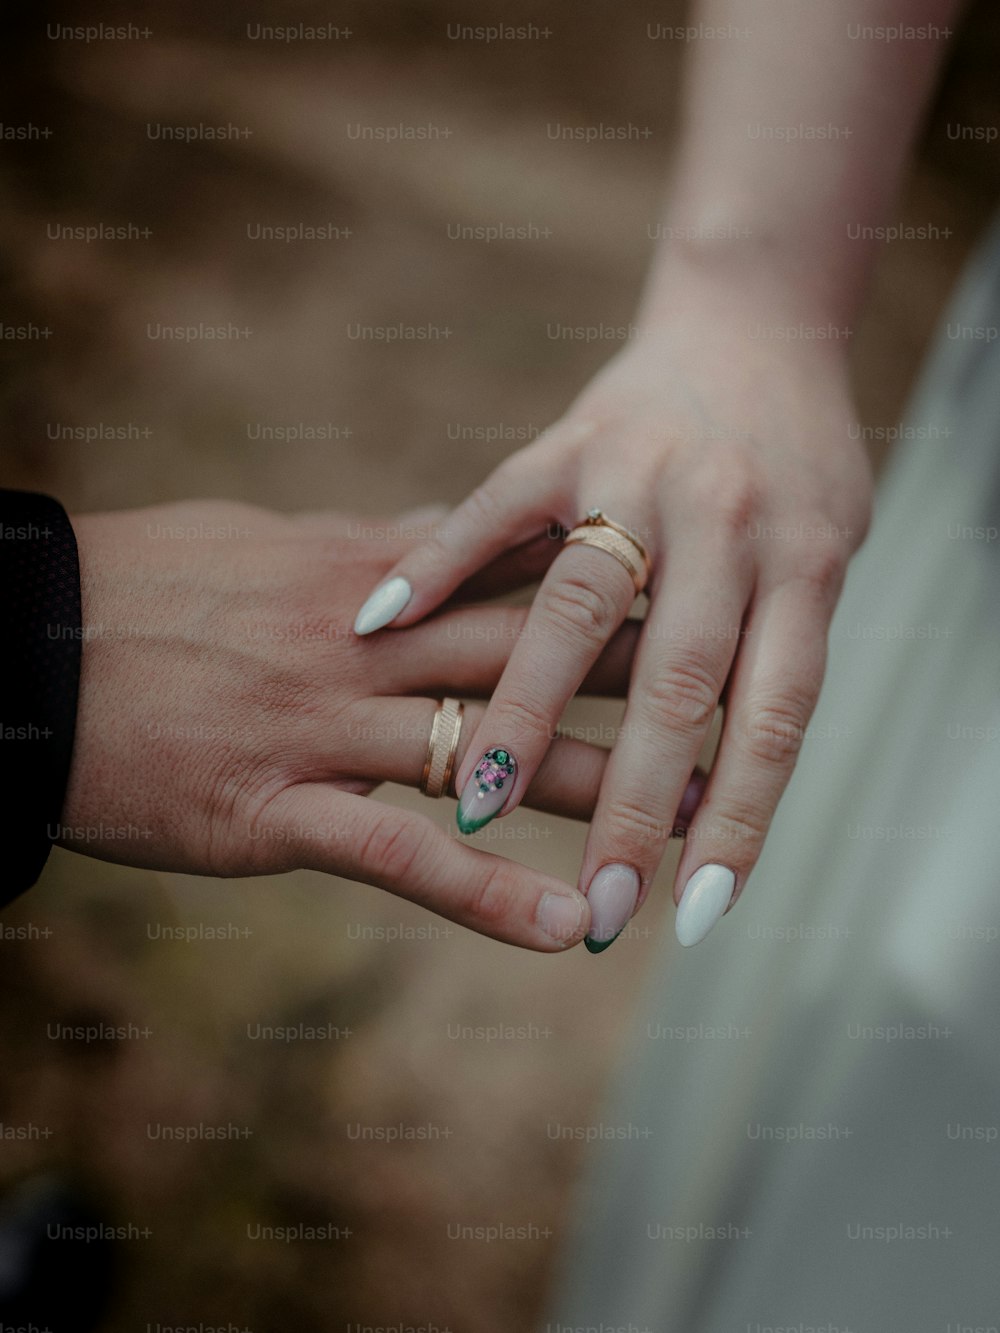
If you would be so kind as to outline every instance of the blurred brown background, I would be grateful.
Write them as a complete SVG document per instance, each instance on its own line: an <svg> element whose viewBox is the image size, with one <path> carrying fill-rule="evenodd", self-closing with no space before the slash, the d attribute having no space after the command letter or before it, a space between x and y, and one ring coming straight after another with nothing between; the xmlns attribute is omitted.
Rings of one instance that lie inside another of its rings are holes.
<svg viewBox="0 0 1000 1333"><path fill-rule="evenodd" d="M505 6L502 16L431 0L370 6L266 5L247 16L207 0L91 14L65 3L40 18L25 4L10 8L0 119L52 130L37 141L6 139L0 208L4 263L0 322L52 328L52 337L1 342L2 484L51 490L72 512L206 496L385 515L460 498L503 457L555 418L617 345L549 338L548 324L628 324L647 260L671 148L684 43L649 39L647 24L683 22L681 4ZM109 1331L192 1321L267 1330L405 1323L481 1333L532 1326L587 1147L565 1130L594 1124L639 978L661 936L663 891L608 955L541 958L502 948L362 886L300 874L270 881L224 882L132 871L54 852L41 885L4 915L0 947L0 1126L38 1126L34 1137L0 1137L0 1189L50 1167L82 1183L114 1222L148 1228L150 1236L125 1242ZM949 123L998 124L1000 15L985 2L974 7L953 53L899 212L902 220L952 229L948 241L887 245L873 302L853 345L862 420L878 428L895 423L942 301L998 196L998 146L949 138ZM583 829L519 814L476 835L485 846L575 879ZM546 138L555 123L650 126L650 137L622 144L567 144ZM151 1036L82 1044L50 1039L49 1024L103 1023L148 1026ZM499 22L551 30L547 38L491 44L452 39L448 25ZM148 337L148 326L202 323L252 329L242 340L174 342ZM130 41L52 39L47 26L101 22L152 30ZM434 326L450 336L384 344L349 337L352 324ZM330 24L351 34L328 40L252 40L256 24ZM250 1039L256 1024L332 1024L341 1036L285 1043ZM181 143L151 137L148 125L235 125L235 139ZM534 239L492 243L450 238L449 228L501 223L537 227ZM346 1227L342 1239L286 1242L250 1239L257 1225ZM350 127L403 125L450 131L440 138L392 143L353 138ZM149 228L132 240L51 240L56 224ZM235 1125L237 1138L165 1143L155 1126ZM251 240L259 225L338 228L332 240ZM455 1226L525 1226L527 1238L495 1243L449 1237ZM615 725L615 709L578 704L571 720L582 726ZM164 941L161 927L219 928L232 938ZM121 439L58 438L73 427L126 431ZM499 1023L523 1030L495 1041L462 1030ZM411 792L386 788L378 798L427 806ZM280 438L301 423L320 439ZM431 814L450 826L450 802Z"/></svg>

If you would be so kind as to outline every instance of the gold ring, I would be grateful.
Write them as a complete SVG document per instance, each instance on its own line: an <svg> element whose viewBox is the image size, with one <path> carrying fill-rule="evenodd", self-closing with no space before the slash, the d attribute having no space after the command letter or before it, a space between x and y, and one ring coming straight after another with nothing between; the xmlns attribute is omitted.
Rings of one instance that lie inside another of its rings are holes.
<svg viewBox="0 0 1000 1333"><path fill-rule="evenodd" d="M420 790L426 795L435 799L440 798L446 791L452 774L462 726L464 706L461 701L447 697L438 704L433 720L426 757L420 782Z"/></svg>
<svg viewBox="0 0 1000 1333"><path fill-rule="evenodd" d="M584 522L572 529L566 538L564 544L579 543L591 545L606 552L626 568L633 580L636 594L641 593L649 578L651 570L651 560L641 541L625 527L606 517L600 509L593 509L588 512Z"/></svg>

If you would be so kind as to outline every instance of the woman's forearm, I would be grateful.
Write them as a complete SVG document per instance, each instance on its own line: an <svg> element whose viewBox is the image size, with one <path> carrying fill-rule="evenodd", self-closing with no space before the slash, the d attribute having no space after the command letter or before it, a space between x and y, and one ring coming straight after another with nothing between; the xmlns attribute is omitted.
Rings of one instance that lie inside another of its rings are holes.
<svg viewBox="0 0 1000 1333"><path fill-rule="evenodd" d="M699 0L691 19L707 34L694 43L684 94L682 135L658 251L644 301L643 319L654 324L673 311L680 277L704 269L760 291L762 302L779 292L779 301L838 323L850 323L858 310L907 156L961 2L953 0L795 0Z"/></svg>

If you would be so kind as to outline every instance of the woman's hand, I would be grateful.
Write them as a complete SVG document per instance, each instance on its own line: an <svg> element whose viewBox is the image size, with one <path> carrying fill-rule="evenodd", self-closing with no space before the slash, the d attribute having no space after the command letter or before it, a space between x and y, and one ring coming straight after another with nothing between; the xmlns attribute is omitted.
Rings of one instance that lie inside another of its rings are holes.
<svg viewBox="0 0 1000 1333"><path fill-rule="evenodd" d="M527 613L499 607L452 610L400 636L360 640L349 626L360 596L413 542L365 536L364 524L328 514L286 518L243 505L198 502L74 519L82 570L84 651L77 734L59 841L65 847L127 864L218 876L253 875L306 867L378 885L482 933L533 949L556 951L578 942L591 926L588 903L576 890L552 877L464 845L421 816L362 799L382 780L419 784L437 697L445 693L485 697L495 687ZM585 819L592 813L607 751L562 738L538 769L526 799L538 808ZM593 693L623 692L636 639L623 632L587 682ZM469 705L457 754L463 758L483 709ZM495 591L505 583L501 573L486 571L485 582Z"/></svg>
<svg viewBox="0 0 1000 1333"><path fill-rule="evenodd" d="M581 870L581 891L616 892L623 925L645 895L663 854L681 798L721 698L727 707L721 741L707 791L689 832L675 887L678 935L684 944L696 944L738 895L757 858L821 687L827 631L849 558L862 540L869 520L871 482L868 461L849 429L854 420L843 353L847 330L805 326L797 309L701 276L677 282L669 318L644 327L543 437L507 460L443 522L436 539L404 554L359 617L359 630L414 625L439 606L463 580L555 525L570 529L594 506L638 536L652 556L648 606L633 671L624 726L604 775ZM562 710L620 627L635 599L629 572L604 551L575 543L561 550L548 569L518 641L459 770L460 827L473 827L520 804L549 751ZM491 793L480 804L474 772L481 755L499 749L514 759L506 799Z"/></svg>

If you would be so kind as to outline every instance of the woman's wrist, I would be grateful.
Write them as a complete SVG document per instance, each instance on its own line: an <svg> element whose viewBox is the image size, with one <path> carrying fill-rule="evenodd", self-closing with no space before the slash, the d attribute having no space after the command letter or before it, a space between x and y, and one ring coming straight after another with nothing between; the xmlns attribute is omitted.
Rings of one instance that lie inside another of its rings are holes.
<svg viewBox="0 0 1000 1333"><path fill-rule="evenodd" d="M813 346L817 350L846 355L853 332L859 303L831 291L831 281L822 271L822 257L798 259L780 235L765 237L735 223L685 224L675 220L662 223L664 230L635 319L641 336L671 327L688 328L697 337L731 338Z"/></svg>

